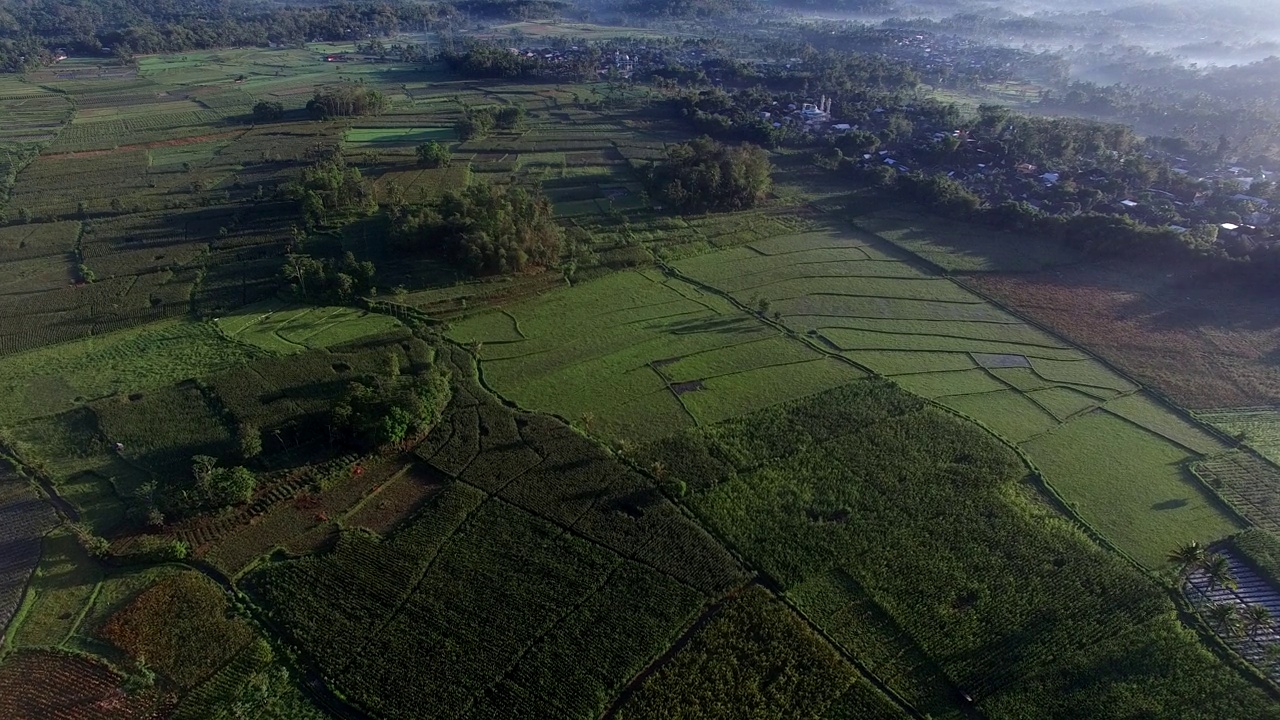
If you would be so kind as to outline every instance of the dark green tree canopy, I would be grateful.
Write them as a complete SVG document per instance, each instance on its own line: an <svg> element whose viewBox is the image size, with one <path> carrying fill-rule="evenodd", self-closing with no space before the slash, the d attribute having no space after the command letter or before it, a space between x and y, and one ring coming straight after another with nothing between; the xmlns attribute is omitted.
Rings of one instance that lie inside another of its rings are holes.
<svg viewBox="0 0 1280 720"><path fill-rule="evenodd" d="M359 83L346 83L318 90L307 104L307 110L313 118L322 119L370 115L378 115L389 106L389 102L383 93Z"/></svg>
<svg viewBox="0 0 1280 720"><path fill-rule="evenodd" d="M654 190L681 212L701 212L711 210L734 210L751 207L764 198L771 187L772 166L765 151L757 146L746 143L729 147L706 136L669 148L666 160L650 168L649 183Z"/></svg>
<svg viewBox="0 0 1280 720"><path fill-rule="evenodd" d="M552 206L542 192L514 185L474 184L463 190L446 193L437 203L406 215L396 228L398 242L411 251L437 250L451 261L478 275L519 272L552 266L559 256L563 233L554 220Z"/></svg>
<svg viewBox="0 0 1280 720"><path fill-rule="evenodd" d="M395 356L391 356L393 371L389 376L374 376L352 383L333 411L334 428L359 445L369 448L390 446L421 438L438 423L451 396L448 372L437 366L419 375L401 375L395 368Z"/></svg>

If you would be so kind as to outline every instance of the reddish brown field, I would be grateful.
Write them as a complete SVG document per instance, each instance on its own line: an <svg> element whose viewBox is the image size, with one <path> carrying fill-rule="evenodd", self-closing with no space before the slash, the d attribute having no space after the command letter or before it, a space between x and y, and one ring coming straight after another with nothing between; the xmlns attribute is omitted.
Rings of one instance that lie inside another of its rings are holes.
<svg viewBox="0 0 1280 720"><path fill-rule="evenodd" d="M438 473L418 462L409 468L405 473L394 478L384 485L347 518L347 524L368 529L380 534L386 534L410 517L419 507L442 487L443 482Z"/></svg>
<svg viewBox="0 0 1280 720"><path fill-rule="evenodd" d="M6 720L156 720L170 715L174 704L171 698L161 698L153 690L129 696L121 688L121 678L103 664L77 656L49 651L24 651L0 665L0 716Z"/></svg>
<svg viewBox="0 0 1280 720"><path fill-rule="evenodd" d="M1007 306L1043 324L1116 365L1140 381L1159 390L1186 407L1197 409L1250 406L1280 403L1280 297L1269 297L1219 281L1195 282L1177 273L1116 265L1079 267L1027 275L984 275L967 278L970 283Z"/></svg>

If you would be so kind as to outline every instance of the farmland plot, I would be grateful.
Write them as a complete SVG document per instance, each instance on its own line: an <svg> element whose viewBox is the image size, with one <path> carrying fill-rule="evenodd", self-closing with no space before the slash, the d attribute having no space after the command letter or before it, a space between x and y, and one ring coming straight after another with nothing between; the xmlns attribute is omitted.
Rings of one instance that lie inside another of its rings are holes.
<svg viewBox="0 0 1280 720"><path fill-rule="evenodd" d="M598 715L612 696L680 633L704 603L742 582L734 561L640 477L627 470L593 444L554 420L513 413L485 396L461 365L455 365L455 398L447 418L418 451L429 464L453 480L412 520L385 541L359 531L344 532L331 554L265 566L250 576L250 583L310 659L348 697L369 710L411 716L430 706L433 716L561 717ZM344 645L331 643L334 632L365 639Z"/></svg>
<svg viewBox="0 0 1280 720"><path fill-rule="evenodd" d="M1271 649L1280 644L1280 632L1270 623L1260 627L1242 627L1249 607L1258 606L1265 608L1270 618L1280 617L1280 592L1244 561L1226 548L1220 548L1215 552L1226 559L1235 582L1234 586L1227 586L1214 582L1203 568L1195 570L1186 577L1184 591L1212 626L1215 622L1211 615L1212 606L1226 606L1236 609L1236 628L1217 623L1213 629L1243 657L1260 668L1272 678L1280 678L1280 668Z"/></svg>
<svg viewBox="0 0 1280 720"><path fill-rule="evenodd" d="M1118 694L1131 695L1162 718L1266 717L1268 701L1211 654L1174 619L1172 603L1151 579L1090 542L1080 531L1029 502L1018 485L1026 471L1015 455L984 432L878 380L865 381L719 425L695 430L641 449L641 459L663 462L671 476L687 482L692 510L804 607L835 608L871 603L869 612L814 611L813 619L857 656L864 634L844 623L873 621L891 623L879 637L896 638L906 658L918 652L943 669L944 685L930 691L928 662L919 673L885 673L923 712L932 698L950 689L970 695L984 717L1008 718L1109 715ZM833 570L855 580L853 584L831 581Z"/></svg>
<svg viewBox="0 0 1280 720"><path fill-rule="evenodd" d="M675 268L693 281L730 294L744 306L761 311L829 353L834 353L888 376L904 388L978 420L1010 442L1019 443L1055 487L1122 548L1155 567L1189 530L1202 540L1218 540L1237 526L1231 515L1184 474L1180 464L1227 448L1217 437L1139 391L1139 387L1069 343L1020 320L949 280L928 274L900 259L875 236L832 226L789 237L779 237L674 262ZM1105 441L1094 416L1079 417L1104 406L1125 446ZM1103 443L1104 454L1079 452L1096 440ZM1115 470L1123 464L1133 481L1120 482ZM1110 462L1112 454L1126 455L1119 464Z"/></svg>
<svg viewBox="0 0 1280 720"><path fill-rule="evenodd" d="M1239 523L1221 509L1219 502L1190 477L1182 465L1189 459L1186 451L1168 440L1109 413L1095 411L1072 420L1056 430L1025 443L1023 447L1045 473L1047 478L1077 509L1080 515L1146 566L1162 567L1165 555L1179 543L1191 540L1206 542L1218 540L1239 529Z"/></svg>
<svg viewBox="0 0 1280 720"><path fill-rule="evenodd" d="M0 527L3 531L3 543L0 547L0 638L8 627L22 600L29 579L41 557L41 538L57 524L57 517L47 502L38 496L24 478L17 477L9 464L0 460Z"/></svg>
<svg viewBox="0 0 1280 720"><path fill-rule="evenodd" d="M720 298L675 279L648 272L625 272L469 318L455 325L449 335L460 342L479 342L485 380L500 392L523 406L551 411L563 417L599 423L595 428L610 436L647 437L702 422L712 422L771 403L825 389L861 376L857 370L830 360L744 314Z"/></svg>
<svg viewBox="0 0 1280 720"><path fill-rule="evenodd" d="M20 652L0 666L0 715L6 718L64 720L145 720L164 715L172 709L176 700L155 690L149 690L133 696L126 695L121 687L124 679L119 673L102 662L79 655L51 650L32 650Z"/></svg>
<svg viewBox="0 0 1280 720"><path fill-rule="evenodd" d="M1228 410L1205 411L1196 413L1201 419L1242 440L1272 462L1280 463L1280 409L1265 407Z"/></svg>

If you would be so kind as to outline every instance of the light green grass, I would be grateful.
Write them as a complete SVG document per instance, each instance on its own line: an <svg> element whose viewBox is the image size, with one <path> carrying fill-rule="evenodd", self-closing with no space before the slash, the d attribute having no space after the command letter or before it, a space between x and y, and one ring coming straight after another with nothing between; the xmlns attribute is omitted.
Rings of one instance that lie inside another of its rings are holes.
<svg viewBox="0 0 1280 720"><path fill-rule="evenodd" d="M53 532L44 539L41 560L28 586L27 609L13 636L14 646L62 646L75 629L77 624L93 599L102 576L100 568L82 549L73 533L64 529Z"/></svg>
<svg viewBox="0 0 1280 720"><path fill-rule="evenodd" d="M397 320L389 316L348 307L326 306L299 306L272 300L246 307L232 314L216 319L214 324L228 339L253 346L273 354L291 354L305 350L336 345L403 327Z"/></svg>
<svg viewBox="0 0 1280 720"><path fill-rule="evenodd" d="M42 348L0 358L0 393L6 400L0 404L0 425L8 425L26 419L59 413L93 398L157 387L241 365L266 353L256 347L231 341L224 337L213 324L186 320L170 320L150 325Z"/></svg>
<svg viewBox="0 0 1280 720"><path fill-rule="evenodd" d="M1145 392L1141 392L1121 397L1107 402L1104 406L1106 410L1138 424L1187 448L1194 452L1204 455L1214 454L1231 449L1224 441L1176 413L1173 409L1158 402Z"/></svg>
<svg viewBox="0 0 1280 720"><path fill-rule="evenodd" d="M1021 445L1036 465L1044 472L1046 478L1080 514L1124 551L1151 568L1163 567L1166 554L1179 544L1188 541L1213 542L1242 529L1189 475L1182 465L1192 457L1186 450L1125 420L1103 412L1096 411L1072 420L1060 429Z"/></svg>
<svg viewBox="0 0 1280 720"><path fill-rule="evenodd" d="M1030 236L1022 236L933 216L917 208L896 207L858 217L859 227L876 234L894 244L931 262L947 271L960 272L1003 271L1033 271L1077 261L1079 255L1057 243Z"/></svg>
<svg viewBox="0 0 1280 720"><path fill-rule="evenodd" d="M482 374L489 385L524 407L554 412L573 421L591 417L594 430L610 436L638 438L666 434L700 421L734 416L769 403L832 387L860 375L854 367L806 363L823 358L819 352L785 336L719 297L655 272L620 272L455 322L449 337L463 343L478 343ZM707 380L704 389L686 393L688 412L667 384L690 380Z"/></svg>
<svg viewBox="0 0 1280 720"><path fill-rule="evenodd" d="M457 137L452 127L384 127L382 128L353 128L346 131L344 141L358 149L362 148L370 149L384 147L408 147L431 141L446 143L456 141Z"/></svg>
<svg viewBox="0 0 1280 720"><path fill-rule="evenodd" d="M832 358L819 358L803 363L760 368L706 380L702 389L684 393L680 399L700 424L711 424L780 403L824 391L863 378L866 374L847 364Z"/></svg>
<svg viewBox="0 0 1280 720"><path fill-rule="evenodd" d="M1052 413L1060 420L1065 420L1072 415L1100 407L1103 401L1079 390L1063 386L1058 386L1051 388L1028 392L1027 395Z"/></svg>
<svg viewBox="0 0 1280 720"><path fill-rule="evenodd" d="M1241 437L1246 443L1272 462L1280 463L1280 409L1272 408L1244 408L1235 410L1223 410L1198 413L1199 417L1231 435Z"/></svg>
<svg viewBox="0 0 1280 720"><path fill-rule="evenodd" d="M918 335L905 335L848 328L824 326L816 329L839 350L897 350L1002 354L1022 355L1032 358L1046 358L1056 360L1071 360L1082 356L1081 352L1073 348L1051 348L1013 343L940 336Z"/></svg>
<svg viewBox="0 0 1280 720"><path fill-rule="evenodd" d="M968 370L977 367L969 353L956 352L876 351L850 351L841 354L877 373L890 376L904 374Z"/></svg>
<svg viewBox="0 0 1280 720"><path fill-rule="evenodd" d="M1059 423L1055 417L1014 389L989 393L946 397L939 400L942 404L977 420L1002 437L1013 442L1021 442L1056 427Z"/></svg>
<svg viewBox="0 0 1280 720"><path fill-rule="evenodd" d="M1008 388L981 369L901 375L893 377L894 382L910 392L927 398L997 392Z"/></svg>
<svg viewBox="0 0 1280 720"><path fill-rule="evenodd" d="M1104 395L1133 392L1138 389L1137 386L1113 372L1096 360L1089 359L1064 361L1047 356L1035 355L1029 356L1033 368L1042 377L1055 382L1088 387L1093 391L1104 390Z"/></svg>

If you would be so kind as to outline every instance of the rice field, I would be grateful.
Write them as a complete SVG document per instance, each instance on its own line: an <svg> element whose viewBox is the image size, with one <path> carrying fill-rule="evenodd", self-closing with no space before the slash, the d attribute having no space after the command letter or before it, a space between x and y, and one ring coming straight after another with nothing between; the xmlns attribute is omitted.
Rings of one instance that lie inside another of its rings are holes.
<svg viewBox="0 0 1280 720"><path fill-rule="evenodd" d="M855 367L829 358L741 311L722 298L652 271L627 271L469 317L454 324L448 335L456 341L474 345L480 358L483 377L490 387L524 407L552 411L610 437L647 438L740 415L763 406L827 389L865 375Z"/></svg>
<svg viewBox="0 0 1280 720"><path fill-rule="evenodd" d="M1080 515L1141 562L1158 568L1167 550L1189 538L1213 542L1237 529L1238 522L1184 467L1188 462L1225 451L1228 446L1217 436L1177 410L1158 401L1084 351L999 309L960 285L911 263L882 239L857 229L832 224L789 236L775 237L672 262L672 266L692 283L734 299L741 307L768 317L819 350L887 376L906 389L971 418L1022 449Z"/></svg>

